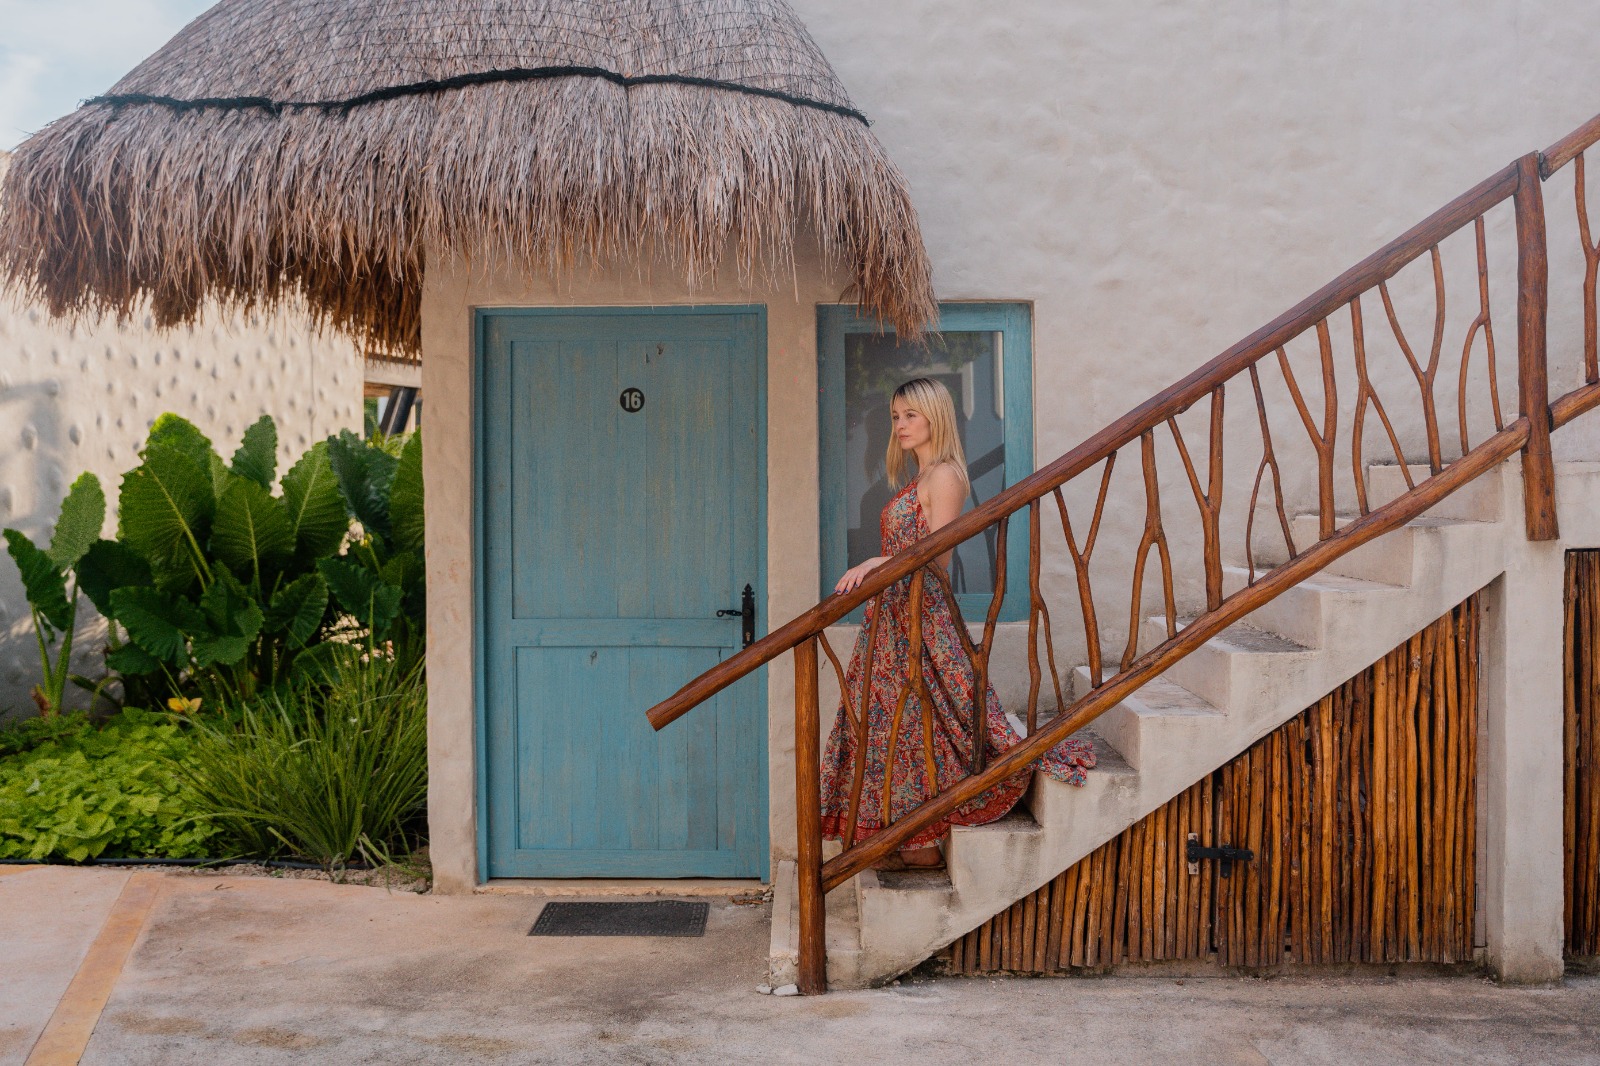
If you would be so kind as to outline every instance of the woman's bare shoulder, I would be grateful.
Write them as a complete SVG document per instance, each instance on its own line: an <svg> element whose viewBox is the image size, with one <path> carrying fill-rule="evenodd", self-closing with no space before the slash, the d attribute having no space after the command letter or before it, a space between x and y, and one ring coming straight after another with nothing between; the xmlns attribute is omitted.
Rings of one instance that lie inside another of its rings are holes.
<svg viewBox="0 0 1600 1066"><path fill-rule="evenodd" d="M925 502L932 500L945 501L961 500L965 498L965 487L959 473L953 464L946 462L932 466L918 478L919 497Z"/></svg>

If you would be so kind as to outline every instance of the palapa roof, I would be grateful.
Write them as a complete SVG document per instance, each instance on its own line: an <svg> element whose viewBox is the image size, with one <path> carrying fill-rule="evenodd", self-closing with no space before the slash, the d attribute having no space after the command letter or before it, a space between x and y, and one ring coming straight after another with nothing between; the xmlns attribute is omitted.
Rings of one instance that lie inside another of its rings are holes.
<svg viewBox="0 0 1600 1066"><path fill-rule="evenodd" d="M315 318L352 335L374 354L416 358L424 254L513 263L558 274L585 262L615 268L665 258L699 284L731 255L742 279L783 274L802 229L812 229L827 261L853 274L860 305L906 332L915 332L935 313L930 271L907 186L793 11L776 0L221 0L117 84L21 144L0 193L0 270L59 314L129 312L147 297L163 326L190 322L207 299L249 307L304 296Z"/></svg>

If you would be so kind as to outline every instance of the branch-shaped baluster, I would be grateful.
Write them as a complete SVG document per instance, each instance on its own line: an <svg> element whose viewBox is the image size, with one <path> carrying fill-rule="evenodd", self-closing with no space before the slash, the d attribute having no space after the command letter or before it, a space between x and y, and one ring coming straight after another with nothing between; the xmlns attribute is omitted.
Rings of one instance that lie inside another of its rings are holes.
<svg viewBox="0 0 1600 1066"><path fill-rule="evenodd" d="M1219 521L1223 483L1223 407L1225 386L1219 385L1211 395L1209 436L1208 487L1202 488L1175 417L1167 420L1186 471L1201 517L1203 541L1203 557L1206 579L1207 610L1213 610L1220 606L1223 596L1222 566L1220 548Z"/></svg>
<svg viewBox="0 0 1600 1066"><path fill-rule="evenodd" d="M1251 363L1248 368L1258 415L1262 438L1262 457L1255 476L1247 516L1245 535L1245 548L1249 584L1254 585L1256 577L1252 540L1254 518L1262 480L1269 468L1272 472L1275 507L1290 560L1298 555L1293 538L1283 499L1280 471L1273 447L1270 429L1256 363Z"/></svg>
<svg viewBox="0 0 1600 1066"><path fill-rule="evenodd" d="M1470 449L1467 413L1467 398L1470 355L1477 332L1481 329L1485 337L1490 396L1496 431L1503 430L1504 426L1498 393L1494 337L1490 309L1484 223L1481 215L1474 219L1480 308L1469 328L1463 348L1458 389L1458 413L1461 452L1464 456Z"/></svg>
<svg viewBox="0 0 1600 1066"><path fill-rule="evenodd" d="M1321 320L1316 325L1323 377L1324 407L1323 429L1318 431L1291 368L1284 349L1275 350L1281 370L1303 424L1310 437L1318 458L1319 514L1319 539L1326 539L1334 533L1335 508L1333 464L1337 427L1337 401L1331 340L1326 320Z"/></svg>
<svg viewBox="0 0 1600 1066"><path fill-rule="evenodd" d="M1007 547L1009 516L1004 516L997 523L997 545L994 590L986 618L981 645L981 657L976 658L976 665L971 725L974 741L969 757L972 774L982 773L986 765L987 711L988 673L995 631L1006 591Z"/></svg>
<svg viewBox="0 0 1600 1066"><path fill-rule="evenodd" d="M973 766L977 751L981 750L986 739L987 712L987 669L992 631L986 626L984 646L979 646L973 642L949 578L941 566L934 564L927 568L940 586L950 610L958 637L969 662L973 664L975 681L972 696L974 711L972 721L975 749L968 754L968 766ZM940 686L953 706L959 707L959 693L949 691L940 675ZM998 553L997 566L1003 586L1003 565L1004 551L1003 546ZM1003 597L1003 587L996 589L995 601ZM990 613L997 615L999 609L995 608Z"/></svg>
<svg viewBox="0 0 1600 1066"><path fill-rule="evenodd" d="M846 831L842 842L846 850L854 844L864 780L867 747L869 740L869 715L875 654L884 605L884 594L880 593L873 599L870 609L872 619L869 625L866 652L861 666L859 704L859 711L855 718L855 737L853 776ZM848 704L848 689L844 697Z"/></svg>
<svg viewBox="0 0 1600 1066"><path fill-rule="evenodd" d="M1099 687L1103 680L1103 667L1100 637L1089 572L1089 563L1096 541L1117 453L1113 451L1107 458L1092 521L1082 550L1077 545L1062 492L1058 486L1054 493L1068 549L1074 564L1085 628L1088 663L1092 686Z"/></svg>
<svg viewBox="0 0 1600 1066"><path fill-rule="evenodd" d="M1042 682L1038 651L1038 633L1042 622L1048 665L1052 679L1057 714L1064 705L1057 667L1054 659L1052 630L1048 608L1040 589L1041 540L1040 500L1036 499L1030 503L1029 520L1030 553L1029 568L1029 587L1028 662L1030 681L1026 723L1030 735L1037 729L1038 697Z"/></svg>
<svg viewBox="0 0 1600 1066"><path fill-rule="evenodd" d="M910 596L910 608L912 615L909 637L911 660L909 673L911 686L919 701L922 732L924 766L927 781L926 799L938 795L937 766L934 749L934 706L923 668L923 644L922 639L926 568L916 572L912 580Z"/></svg>
<svg viewBox="0 0 1600 1066"><path fill-rule="evenodd" d="M1600 242L1591 242L1591 226L1586 204L1585 161L1581 151L1574 159L1575 200L1582 246L1586 264L1583 294L1584 318L1584 359L1586 383L1600 382L1600 359L1597 355L1597 281L1600 277Z"/></svg>
<svg viewBox="0 0 1600 1066"><path fill-rule="evenodd" d="M1369 401L1382 422L1397 460L1400 470L1409 490L1415 487L1403 449L1368 374L1361 298L1358 294L1350 302L1353 347L1357 376L1357 399L1353 416L1351 453L1359 510L1362 515L1369 513L1366 470L1363 453L1365 409Z"/></svg>
<svg viewBox="0 0 1600 1066"><path fill-rule="evenodd" d="M818 633L819 640L825 655L834 668L842 697L841 701L852 727L856 721L855 710L850 704L846 678L846 672L838 657L832 648L825 629L820 629Z"/></svg>
<svg viewBox="0 0 1600 1066"><path fill-rule="evenodd" d="M1136 554L1130 612L1129 638L1121 663L1121 670L1128 670L1136 658L1142 602L1142 585L1149 552L1153 545L1157 548L1162 570L1166 628L1168 640L1176 636L1176 616L1170 555L1162 523L1155 455L1153 431L1147 430L1140 437L1142 467L1147 499L1145 526Z"/></svg>
<svg viewBox="0 0 1600 1066"><path fill-rule="evenodd" d="M1436 304L1434 332L1428 362L1425 368L1420 364L1406 338L1395 312L1386 281L1379 283L1378 288L1391 326L1399 346L1417 381L1421 394L1429 454L1430 469L1434 475L1443 469L1442 453L1434 392L1434 385L1441 354L1445 321L1445 290L1440 253L1436 244L1429 249L1433 269Z"/></svg>
<svg viewBox="0 0 1600 1066"><path fill-rule="evenodd" d="M922 700L922 569L910 577L910 603L906 603L910 614L907 638L907 673L898 696L894 696L894 714L890 721L890 742L883 753L883 824L889 824L894 815L891 803L894 793L894 752L898 751L902 720L906 719L906 700L914 690ZM929 717L926 705L923 709L923 717Z"/></svg>

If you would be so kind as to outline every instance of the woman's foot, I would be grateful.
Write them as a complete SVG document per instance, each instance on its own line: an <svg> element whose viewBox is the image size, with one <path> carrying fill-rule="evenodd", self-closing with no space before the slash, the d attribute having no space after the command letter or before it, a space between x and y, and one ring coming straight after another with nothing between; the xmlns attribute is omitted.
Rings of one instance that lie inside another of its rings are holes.
<svg viewBox="0 0 1600 1066"><path fill-rule="evenodd" d="M906 869L936 869L943 868L945 864L941 849L936 845L899 852L899 856Z"/></svg>

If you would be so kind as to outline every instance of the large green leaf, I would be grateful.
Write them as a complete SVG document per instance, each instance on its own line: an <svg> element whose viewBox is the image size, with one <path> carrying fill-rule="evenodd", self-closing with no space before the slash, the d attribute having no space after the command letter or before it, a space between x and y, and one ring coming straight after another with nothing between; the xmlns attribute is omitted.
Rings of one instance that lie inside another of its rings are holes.
<svg viewBox="0 0 1600 1066"><path fill-rule="evenodd" d="M230 475L228 486L218 501L212 528L211 547L216 556L237 574L244 575L259 584L265 571L271 571L294 554L295 537L287 507L256 480Z"/></svg>
<svg viewBox="0 0 1600 1066"><path fill-rule="evenodd" d="M260 632L264 618L262 610L242 585L228 571L219 569L215 580L201 597L200 605L208 630L197 635L192 646L196 665L203 668L212 665L230 665L242 659Z"/></svg>
<svg viewBox="0 0 1600 1066"><path fill-rule="evenodd" d="M93 473L85 472L74 482L64 500L48 553L55 566L64 571L73 567L99 537L105 520L105 496L98 479Z"/></svg>
<svg viewBox="0 0 1600 1066"><path fill-rule="evenodd" d="M74 613L68 595L65 576L46 552L40 549L18 530L7 528L3 532L8 551L20 571L25 594L29 602L56 631L66 631L72 626Z"/></svg>
<svg viewBox="0 0 1600 1066"><path fill-rule="evenodd" d="M95 542L78 562L75 571L80 589L103 616L112 617L110 594L113 589L130 586L149 586L153 580L150 567L144 558L127 545L119 541L100 539Z"/></svg>
<svg viewBox="0 0 1600 1066"><path fill-rule="evenodd" d="M232 458L231 471L234 475L249 479L264 488L270 489L276 468L278 438L276 427L271 415L264 415L244 431L241 443Z"/></svg>
<svg viewBox="0 0 1600 1066"><path fill-rule="evenodd" d="M142 676L155 673L161 667L161 661L136 644L129 642L107 652L105 658L108 669L125 676Z"/></svg>
<svg viewBox="0 0 1600 1066"><path fill-rule="evenodd" d="M151 655L176 667L188 665L188 640L192 634L206 632L205 619L192 604L178 596L149 587L126 587L113 590L110 595L113 616L126 629L131 640Z"/></svg>
<svg viewBox="0 0 1600 1066"><path fill-rule="evenodd" d="M375 572L343 558L330 558L317 561L317 567L339 605L351 615L377 639L385 632L397 614L402 594L400 588L384 583Z"/></svg>
<svg viewBox="0 0 1600 1066"><path fill-rule="evenodd" d="M399 458L390 490L389 511L392 533L390 540L396 549L421 552L424 541L424 506L421 431L412 434L406 442Z"/></svg>
<svg viewBox="0 0 1600 1066"><path fill-rule="evenodd" d="M209 466L209 456L216 454L212 442L193 424L177 414L167 412L160 415L152 425L146 441L146 449L159 445L169 446L187 454L194 462Z"/></svg>
<svg viewBox="0 0 1600 1066"><path fill-rule="evenodd" d="M337 483L325 442L317 442L282 477L283 500L287 509L300 558L307 563L330 554L338 548L350 528L350 517Z"/></svg>
<svg viewBox="0 0 1600 1066"><path fill-rule="evenodd" d="M342 494L351 512L367 531L378 534L387 540L391 533L389 495L398 462L396 458L366 443L349 430L343 430L338 436L328 438L328 453Z"/></svg>
<svg viewBox="0 0 1600 1066"><path fill-rule="evenodd" d="M205 542L215 504L208 457L192 455L177 444L159 443L146 447L143 464L123 477L119 500L119 538L148 560L158 582L166 586L185 586L193 576L204 573L205 563L194 554L197 546Z"/></svg>
<svg viewBox="0 0 1600 1066"><path fill-rule="evenodd" d="M296 644L305 644L314 636L322 621L329 599L329 590L324 578L318 573L307 573L278 590L266 612L264 629L269 632L286 632Z"/></svg>

